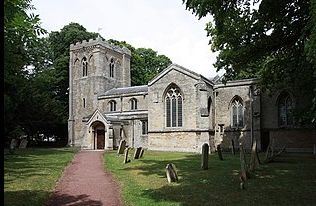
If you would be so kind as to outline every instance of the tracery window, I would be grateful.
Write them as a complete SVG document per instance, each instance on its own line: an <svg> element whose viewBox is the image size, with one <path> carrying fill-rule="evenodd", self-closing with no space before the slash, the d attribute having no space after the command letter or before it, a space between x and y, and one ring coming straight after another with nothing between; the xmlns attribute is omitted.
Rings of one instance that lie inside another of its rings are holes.
<svg viewBox="0 0 316 206"><path fill-rule="evenodd" d="M109 107L110 111L116 111L116 101L112 100L109 102Z"/></svg>
<svg viewBox="0 0 316 206"><path fill-rule="evenodd" d="M88 72L88 63L86 59L86 57L84 57L82 61L82 75L83 77L87 76Z"/></svg>
<svg viewBox="0 0 316 206"><path fill-rule="evenodd" d="M293 107L293 103L291 98L289 94L285 92L279 96L278 105L278 118L279 126L292 126L293 124L293 113L292 115Z"/></svg>
<svg viewBox="0 0 316 206"><path fill-rule="evenodd" d="M166 116L166 126L169 127L182 127L183 123L182 121L182 117L183 113L182 114L183 106L183 98L182 96L179 88L175 86L171 86L173 87L170 87L166 94L165 100Z"/></svg>
<svg viewBox="0 0 316 206"><path fill-rule="evenodd" d="M244 125L244 109L242 99L239 97L235 97L232 102L231 107L231 127L234 128L242 128Z"/></svg>
<svg viewBox="0 0 316 206"><path fill-rule="evenodd" d="M137 102L138 104L137 99L133 98L132 98L130 101L131 110L137 110Z"/></svg>
<svg viewBox="0 0 316 206"><path fill-rule="evenodd" d="M109 66L110 70L110 77L114 78L114 67L115 63L114 65L114 60L115 59L111 58Z"/></svg>

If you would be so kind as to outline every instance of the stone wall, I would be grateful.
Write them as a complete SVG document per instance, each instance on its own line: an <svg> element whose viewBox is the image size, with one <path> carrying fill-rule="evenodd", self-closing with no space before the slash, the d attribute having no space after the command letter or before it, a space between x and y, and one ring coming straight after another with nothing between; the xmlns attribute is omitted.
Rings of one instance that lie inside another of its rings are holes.
<svg viewBox="0 0 316 206"><path fill-rule="evenodd" d="M164 132L159 133L149 133L148 136L148 147L150 150L169 151L195 152L201 153L201 148L204 143L206 143L210 144L210 137L208 132Z"/></svg>
<svg viewBox="0 0 316 206"><path fill-rule="evenodd" d="M82 121L82 119L92 114L98 107L98 101L97 96L114 87L123 87L130 86L130 60L131 52L126 48L121 48L110 44L100 38L98 38L93 40L85 41L70 46L70 56L69 69L70 73L69 110L69 136L71 139L69 143L78 146L83 145L84 138L87 136L87 128ZM109 64L112 57L115 61L115 73L114 78L109 76ZM83 76L82 61L85 56L88 64L88 69L87 76Z"/></svg>
<svg viewBox="0 0 316 206"><path fill-rule="evenodd" d="M230 146L231 139L235 139L235 145L238 146L239 142L239 137L242 131L243 135L243 140L244 148L249 149L251 146L251 138L252 134L257 140L258 148L260 148L260 144L261 136L260 131L261 123L260 118L261 112L260 101L260 93L255 85L256 81L249 79L251 80L241 80L237 81L229 82L225 85L221 84L215 86L215 106L215 125L224 124L225 133L223 140L223 146L226 147ZM232 123L231 106L233 99L237 96L241 98L243 103L244 111L244 127L240 128L236 128L232 127Z"/></svg>

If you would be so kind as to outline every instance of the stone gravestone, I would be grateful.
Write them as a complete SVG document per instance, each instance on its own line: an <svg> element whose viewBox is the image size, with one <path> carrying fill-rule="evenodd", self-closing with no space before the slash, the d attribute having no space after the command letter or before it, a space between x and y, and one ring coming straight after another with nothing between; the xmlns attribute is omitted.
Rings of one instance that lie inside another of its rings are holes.
<svg viewBox="0 0 316 206"><path fill-rule="evenodd" d="M144 153L144 149L141 149L140 155L139 158L142 158Z"/></svg>
<svg viewBox="0 0 316 206"><path fill-rule="evenodd" d="M10 145L9 152L12 153L14 152L17 146L17 140L16 139L12 139Z"/></svg>
<svg viewBox="0 0 316 206"><path fill-rule="evenodd" d="M175 165L173 164L167 164L166 169L166 174L168 182L169 183L178 181L178 177Z"/></svg>
<svg viewBox="0 0 316 206"><path fill-rule="evenodd" d="M121 140L119 146L118 150L118 154L123 154L126 146L126 141L125 140Z"/></svg>
<svg viewBox="0 0 316 206"><path fill-rule="evenodd" d="M26 139L22 139L21 144L20 142L19 148L22 149L26 148L28 141Z"/></svg>
<svg viewBox="0 0 316 206"><path fill-rule="evenodd" d="M206 142L204 145L203 143L202 149L202 153L201 164L201 168L205 170L209 169L208 168L208 164L209 150L209 146Z"/></svg>
<svg viewBox="0 0 316 206"><path fill-rule="evenodd" d="M235 155L235 151L234 140L232 138L231 142L232 146L231 144L232 148L232 154Z"/></svg>
<svg viewBox="0 0 316 206"><path fill-rule="evenodd" d="M134 159L139 159L140 153L142 149L142 147L137 147L139 148L136 148L134 155Z"/></svg>
<svg viewBox="0 0 316 206"><path fill-rule="evenodd" d="M129 148L125 148L124 153L124 164L125 164L131 161L128 159Z"/></svg>
<svg viewBox="0 0 316 206"><path fill-rule="evenodd" d="M218 155L220 160L223 160L222 151L220 145L217 145L217 149Z"/></svg>

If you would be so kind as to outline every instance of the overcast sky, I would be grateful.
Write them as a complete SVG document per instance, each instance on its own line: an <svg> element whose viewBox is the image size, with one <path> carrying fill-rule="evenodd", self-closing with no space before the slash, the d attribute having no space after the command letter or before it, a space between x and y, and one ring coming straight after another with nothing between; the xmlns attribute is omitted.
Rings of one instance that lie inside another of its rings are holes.
<svg viewBox="0 0 316 206"><path fill-rule="evenodd" d="M206 36L205 25L212 17L206 17L199 20L190 11L186 10L181 0L79 0L33 0L32 3L36 9L33 13L39 14L42 23L42 27L49 31L58 31L64 26L71 22L75 22L81 24L90 32L98 32L97 28L102 28L99 32L105 39L115 39L121 41L125 41L135 47L151 48L156 51L169 57L171 61L203 75L206 77L215 77L216 71L212 64L215 62L216 56L210 49L208 44L209 38ZM218 73L223 75L223 70Z"/></svg>

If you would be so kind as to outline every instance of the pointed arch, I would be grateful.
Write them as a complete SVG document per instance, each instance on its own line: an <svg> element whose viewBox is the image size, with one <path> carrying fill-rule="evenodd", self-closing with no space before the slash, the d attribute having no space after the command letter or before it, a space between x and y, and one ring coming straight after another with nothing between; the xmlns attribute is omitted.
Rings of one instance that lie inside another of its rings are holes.
<svg viewBox="0 0 316 206"><path fill-rule="evenodd" d="M76 58L74 61L73 65L77 65L75 64L79 63L79 58Z"/></svg>
<svg viewBox="0 0 316 206"><path fill-rule="evenodd" d="M83 77L87 76L88 72L88 64L87 59L85 56L83 57L81 63L82 61L82 75Z"/></svg>
<svg viewBox="0 0 316 206"><path fill-rule="evenodd" d="M92 53L89 57L89 62L91 62L92 57L93 59L93 55Z"/></svg>
<svg viewBox="0 0 316 206"><path fill-rule="evenodd" d="M183 125L183 95L180 88L175 84L171 82L164 92L165 109L166 123L166 127L182 127Z"/></svg>
<svg viewBox="0 0 316 206"><path fill-rule="evenodd" d="M111 78L114 78L114 73L115 65L115 61L113 57L110 58L109 69L109 73Z"/></svg>
<svg viewBox="0 0 316 206"><path fill-rule="evenodd" d="M231 127L234 128L240 128L244 127L244 110L245 110L243 101L241 97L237 95L231 99L229 106L230 108L231 123Z"/></svg>
<svg viewBox="0 0 316 206"><path fill-rule="evenodd" d="M294 122L293 119L293 110L294 104L292 95L288 92L286 91L282 91L279 95L277 99L278 117L278 123L279 127L287 127L292 126Z"/></svg>

